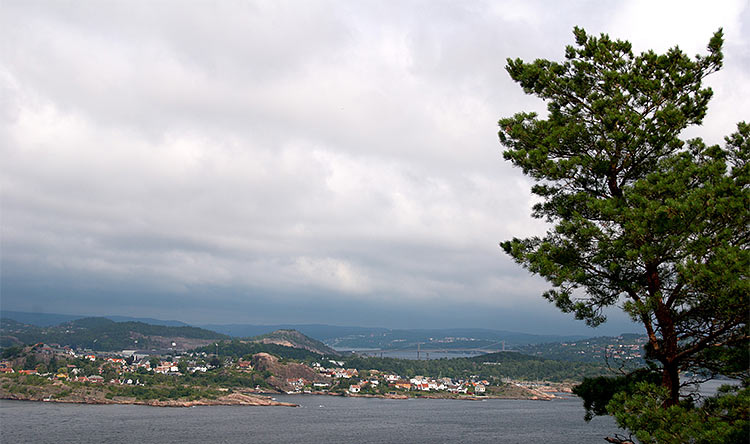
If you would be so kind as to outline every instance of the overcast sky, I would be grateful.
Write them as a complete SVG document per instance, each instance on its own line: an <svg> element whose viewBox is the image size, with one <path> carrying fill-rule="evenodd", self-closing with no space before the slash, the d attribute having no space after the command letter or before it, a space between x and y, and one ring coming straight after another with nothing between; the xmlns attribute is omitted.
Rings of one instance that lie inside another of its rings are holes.
<svg viewBox="0 0 750 444"><path fill-rule="evenodd" d="M2 309L97 315L147 316L198 323L315 323L394 327L480 327L542 333L613 334L640 329L617 314L604 326L592 331L540 298L547 285L512 262L497 245L500 240L544 233L546 226L530 217L530 182L501 157L496 121L520 111L543 110L545 104L521 92L504 71L506 57L561 59L574 26L632 41L637 52L679 46L689 54L703 53L714 30L725 28L725 69L708 80L716 93L703 126L689 132L716 144L750 113L750 8L747 1L556 1L156 1L0 1L0 157L2 196Z"/></svg>

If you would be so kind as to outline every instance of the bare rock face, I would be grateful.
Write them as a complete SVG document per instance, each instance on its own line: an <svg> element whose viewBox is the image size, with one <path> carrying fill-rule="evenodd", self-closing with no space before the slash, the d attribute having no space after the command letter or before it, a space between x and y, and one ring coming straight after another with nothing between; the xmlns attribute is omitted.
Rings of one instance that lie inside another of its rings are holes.
<svg viewBox="0 0 750 444"><path fill-rule="evenodd" d="M274 356L267 353L258 353L253 355L251 360L253 368L259 371L271 370L278 365L279 358Z"/></svg>
<svg viewBox="0 0 750 444"><path fill-rule="evenodd" d="M336 356L340 353L319 341L304 335L296 330L281 329L267 334L258 336L249 341L265 344L272 344L307 350L311 352L323 355L331 355Z"/></svg>
<svg viewBox="0 0 750 444"><path fill-rule="evenodd" d="M326 378L306 365L297 363L281 363L278 358L266 353L260 353L253 355L252 360L253 367L260 372L266 371L270 372L272 376L268 378L267 382L279 390L288 391L294 388L288 381L303 379L304 381L311 382L323 381Z"/></svg>
<svg viewBox="0 0 750 444"><path fill-rule="evenodd" d="M259 341L259 342L263 344L272 344L295 348L295 344L287 340L279 339L267 338L265 338Z"/></svg>

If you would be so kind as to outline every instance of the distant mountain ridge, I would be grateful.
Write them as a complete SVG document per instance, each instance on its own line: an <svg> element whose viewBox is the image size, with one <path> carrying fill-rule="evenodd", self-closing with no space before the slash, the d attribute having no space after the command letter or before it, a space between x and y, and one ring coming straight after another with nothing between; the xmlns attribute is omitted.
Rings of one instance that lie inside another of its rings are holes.
<svg viewBox="0 0 750 444"><path fill-rule="evenodd" d="M181 321L173 320L163 320L151 318L120 316L101 316L79 315L48 313L36 313L5 310L0 309L0 318L11 319L18 322L43 327L55 326L65 322L73 321L79 319L95 317L106 318L116 322L141 322L146 324L178 327L185 326L190 326L190 324Z"/></svg>
<svg viewBox="0 0 750 444"><path fill-rule="evenodd" d="M310 337L324 342L330 339L351 335L368 335L374 333L382 333L390 330L386 328L346 326L338 326L322 324L273 324L267 325L245 324L200 324L199 327L222 333L236 337L253 337L279 330L296 330Z"/></svg>
<svg viewBox="0 0 750 444"><path fill-rule="evenodd" d="M207 330L189 326L163 326L131 321L125 322L116 322L106 318L85 318L64 322L55 326L41 327L0 317L0 347L41 342L58 344L75 348L85 348L101 351L113 351L127 349L164 349L185 350L208 344L217 340L229 339L226 335Z"/></svg>
<svg viewBox="0 0 750 444"><path fill-rule="evenodd" d="M338 350L361 349L390 349L421 346L426 349L455 348L474 348L501 349L503 344L509 348L530 344L539 344L584 339L583 335L539 335L500 330L473 328L421 329L392 329L376 327L338 326L320 324L278 324L266 325L244 324L201 324L193 327L216 332L219 337L223 335L241 338L251 338L280 330L296 330L306 336L322 342L327 346ZM42 327L48 327L87 317L67 314L34 313L0 310L0 317ZM177 327L187 327L191 325L182 321L120 316L102 316L104 318L119 322L140 322L144 324Z"/></svg>
<svg viewBox="0 0 750 444"><path fill-rule="evenodd" d="M119 316L92 318L58 314L38 314L8 311L1 312L13 318L0 318L0 347L42 342L103 351L116 351L125 349L175 351L203 348L210 353L218 347L240 356L263 352L299 359L313 355L337 356L348 351L358 351L366 354L380 351L402 353L406 350L413 351L453 353L461 352L490 353L513 350L533 356L571 362L602 362L606 356L628 363L637 364L642 363L642 335L624 334L618 337L595 337L536 335L498 330L462 328L446 329L395 329L335 326L317 324L275 326L269 325L229 324L223 332L192 326L180 321L165 321L149 318L134 318ZM44 324L63 319L55 326L41 326L30 323ZM142 319L149 322L133 321L129 319Z"/></svg>

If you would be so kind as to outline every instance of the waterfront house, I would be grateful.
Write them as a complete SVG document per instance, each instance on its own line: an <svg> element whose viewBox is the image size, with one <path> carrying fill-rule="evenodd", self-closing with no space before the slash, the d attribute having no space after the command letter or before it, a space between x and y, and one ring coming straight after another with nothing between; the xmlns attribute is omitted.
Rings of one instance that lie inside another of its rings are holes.
<svg viewBox="0 0 750 444"><path fill-rule="evenodd" d="M412 384L412 390L428 391L430 390L428 382L424 381L425 382L419 382L415 384Z"/></svg>
<svg viewBox="0 0 750 444"><path fill-rule="evenodd" d="M397 380L390 384L392 387L401 389L410 390L411 388L411 384L409 381L405 380Z"/></svg>

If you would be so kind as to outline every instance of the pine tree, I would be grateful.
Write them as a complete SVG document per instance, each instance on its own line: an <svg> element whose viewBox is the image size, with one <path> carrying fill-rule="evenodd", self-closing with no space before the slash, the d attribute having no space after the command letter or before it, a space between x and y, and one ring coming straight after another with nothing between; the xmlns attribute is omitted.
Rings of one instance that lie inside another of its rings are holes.
<svg viewBox="0 0 750 444"><path fill-rule="evenodd" d="M567 46L564 62L508 60L507 72L527 92L547 102L548 114L544 119L533 113L521 113L499 120L501 143L505 146L504 157L536 181L531 191L542 199L533 209L533 217L545 219L553 227L543 236L501 242L501 247L526 269L545 278L552 286L543 296L593 327L605 321L603 309L618 304L648 334L647 358L658 364L662 389L661 406L665 409L679 404L680 372L691 371L709 375L722 374L748 379L748 318L749 314L750 226L750 125L739 123L736 132L726 138L724 146L708 145L699 139L683 140L680 135L687 126L702 124L713 91L701 84L705 77L721 68L723 62L721 29L709 40L708 55L691 58L676 47L661 55L650 51L635 56L629 42L587 35L583 29L574 28L576 46Z"/></svg>

